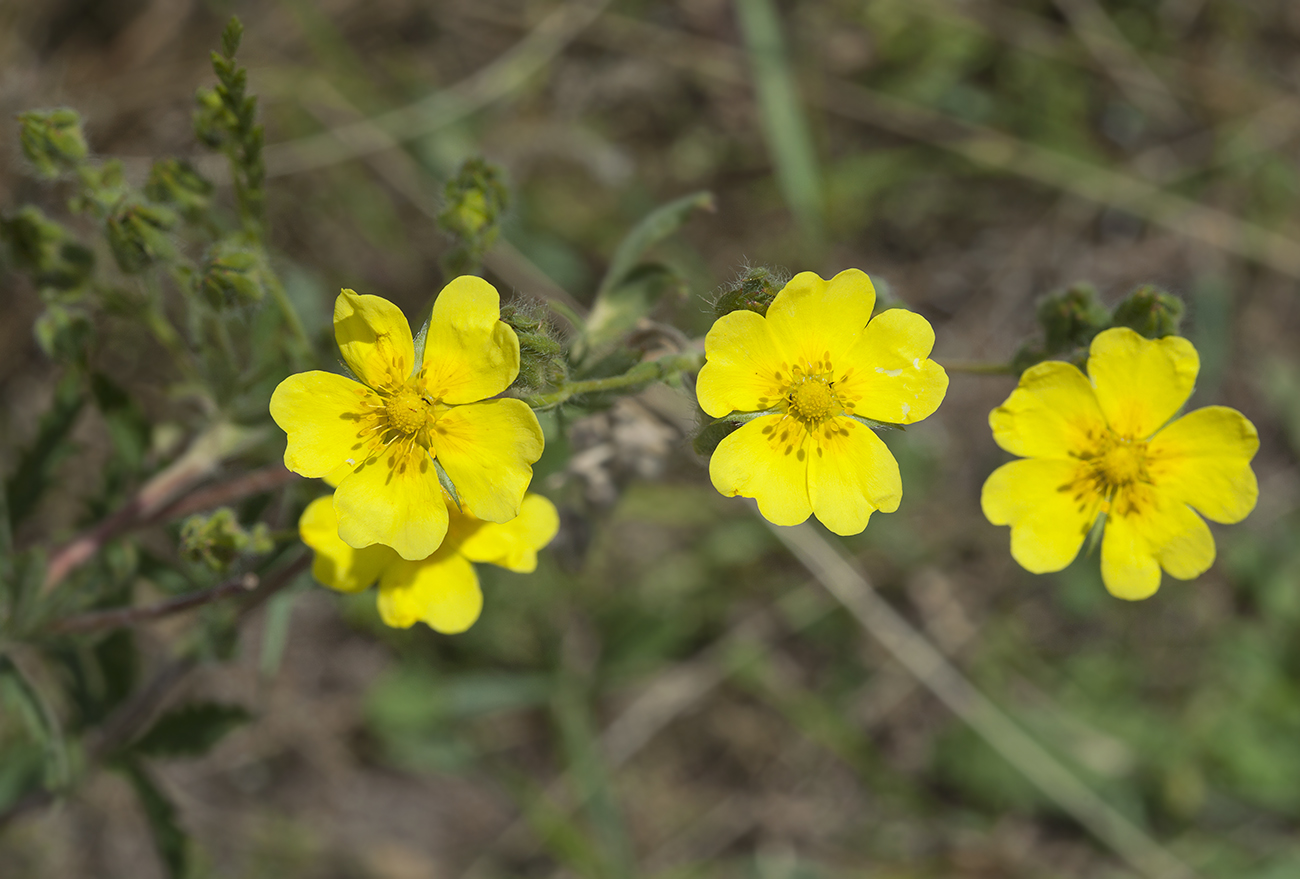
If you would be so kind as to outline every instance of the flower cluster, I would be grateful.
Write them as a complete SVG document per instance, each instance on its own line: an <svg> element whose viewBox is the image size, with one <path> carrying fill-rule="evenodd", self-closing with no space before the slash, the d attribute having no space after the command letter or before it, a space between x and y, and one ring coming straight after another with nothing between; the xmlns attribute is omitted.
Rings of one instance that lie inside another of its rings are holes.
<svg viewBox="0 0 1300 879"><path fill-rule="evenodd" d="M1121 598L1142 599L1158 590L1162 569L1180 580L1197 577L1213 563L1216 545L1202 516L1219 523L1238 523L1254 508L1259 490L1250 463L1260 443L1255 428L1239 411L1211 405L1170 421L1190 396L1199 370L1198 352L1187 340L1173 335L1150 341L1127 327L1100 332L1091 343L1086 376L1071 364L1049 360L1026 370L1011 397L989 416L994 438L1002 448L1022 458L999 467L984 484L981 501L986 517L994 524L1011 526L1011 554L1018 563L1035 574L1061 570L1075 558L1098 517L1104 517L1100 570L1108 591Z"/></svg>
<svg viewBox="0 0 1300 879"><path fill-rule="evenodd" d="M481 278L466 276L451 281L436 298L427 326L417 342L399 308L379 297L344 290L335 303L333 329L345 364L355 379L319 370L290 376L277 387L269 404L272 417L288 436L285 465L306 477L324 477L337 486L326 516L318 500L303 518L304 539L318 552L317 576L328 585L346 590L357 574L384 559L416 564L385 565L386 578L381 578L381 608L391 625L409 625L420 619L444 631L455 630L454 620L465 620L468 590L463 570L447 559L497 560L458 550L466 542L464 521L527 529L525 543L545 530L532 524L508 525L521 516L533 465L541 455L544 440L537 418L523 401L499 397L519 372L519 343L514 330L500 320L498 291ZM432 597L439 573L448 574L443 605ZM322 568L321 557L344 558L338 547L346 547L357 557ZM334 534L337 544L324 540L322 528ZM322 572L350 571L345 577Z"/></svg>

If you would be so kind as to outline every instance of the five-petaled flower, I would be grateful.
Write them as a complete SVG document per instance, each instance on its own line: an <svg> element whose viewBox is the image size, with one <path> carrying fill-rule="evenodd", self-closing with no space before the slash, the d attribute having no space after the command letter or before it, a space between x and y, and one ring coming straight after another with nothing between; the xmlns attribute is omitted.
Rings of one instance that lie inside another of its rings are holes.
<svg viewBox="0 0 1300 879"><path fill-rule="evenodd" d="M876 294L868 276L851 268L826 281L809 271L795 276L774 298L765 317L748 310L735 311L720 318L706 336L706 363L698 376L697 395L704 412L716 418L743 413L758 413L719 443L709 464L713 485L724 495L756 498L762 516L779 525L797 525L812 513L833 532L844 535L862 532L874 510L893 512L900 504L902 489L897 462L875 432L859 418L906 425L924 419L938 409L949 381L942 367L928 358L934 342L933 329L923 317L902 309L889 309L871 318Z"/></svg>
<svg viewBox="0 0 1300 879"><path fill-rule="evenodd" d="M444 469L465 509L482 520L501 523L515 519L531 476L531 465L542 455L543 435L534 413L518 399L489 399L507 389L519 371L519 342L513 330L499 319L498 291L480 278L465 275L450 282L436 298L428 326L422 358L418 363L412 334L403 313L386 299L343 290L333 309L335 333L344 361L359 381L319 370L294 375L281 382L269 403L272 417L288 435L285 465L302 476L340 479L333 501L341 541L356 549L382 543L407 560L425 559L439 547L449 524L438 468Z"/></svg>
<svg viewBox="0 0 1300 879"><path fill-rule="evenodd" d="M1123 599L1150 597L1159 587L1162 569L1178 579L1192 579L1207 570L1215 557L1214 540L1202 516L1221 523L1238 523L1254 508L1259 490L1250 462L1258 448L1257 430L1240 412L1220 405L1202 408L1170 421L1190 396L1199 370L1199 357L1190 342L1175 335L1151 341L1124 327L1102 331L1091 344L1086 376L1070 363L1047 361L1028 369L1006 402L989 415L994 439L1004 449L1023 458L1001 466L987 479L982 492L982 509L993 524L1011 526L1011 554L1018 563L1033 573L1059 571L1072 562L1100 514L1105 514L1100 570L1108 591Z"/></svg>
<svg viewBox="0 0 1300 879"><path fill-rule="evenodd" d="M548 544L557 532L559 521L555 506L543 496L528 493L522 500L519 516L504 524L484 522L446 505L451 517L445 539L435 552L421 561L406 560L382 544L355 550L339 538L335 506L328 495L310 503L299 520L300 538L314 551L313 576L324 585L345 593L359 592L379 581L378 610L386 625L405 629L420 621L440 632L451 634L466 630L477 620L484 601L472 562L490 563L517 572L531 572L536 568L538 550Z"/></svg>

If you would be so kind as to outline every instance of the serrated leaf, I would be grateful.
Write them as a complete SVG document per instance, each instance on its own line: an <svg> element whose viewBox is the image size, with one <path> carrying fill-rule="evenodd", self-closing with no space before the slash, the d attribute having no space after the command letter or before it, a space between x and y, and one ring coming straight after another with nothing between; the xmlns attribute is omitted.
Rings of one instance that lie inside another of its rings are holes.
<svg viewBox="0 0 1300 879"><path fill-rule="evenodd" d="M20 457L5 487L10 521L23 521L31 512L51 482L54 470L60 462L75 450L68 437L85 401L78 377L70 371L58 384L52 406L41 418L36 438Z"/></svg>
<svg viewBox="0 0 1300 879"><path fill-rule="evenodd" d="M20 712L31 735L43 747L46 783L58 789L65 787L69 779L69 765L66 742L56 716L47 701L13 662L8 657L0 656L0 689L9 694L11 700L18 703Z"/></svg>
<svg viewBox="0 0 1300 879"><path fill-rule="evenodd" d="M187 872L188 862L188 838L177 822L176 808L158 788L143 766L134 760L124 760L119 763L119 767L134 789L144 812L158 853L169 879L183 879Z"/></svg>
<svg viewBox="0 0 1300 879"><path fill-rule="evenodd" d="M131 753L154 757L198 756L205 753L234 728L250 720L251 716L242 706L208 702L190 703L164 714L149 731L130 747Z"/></svg>

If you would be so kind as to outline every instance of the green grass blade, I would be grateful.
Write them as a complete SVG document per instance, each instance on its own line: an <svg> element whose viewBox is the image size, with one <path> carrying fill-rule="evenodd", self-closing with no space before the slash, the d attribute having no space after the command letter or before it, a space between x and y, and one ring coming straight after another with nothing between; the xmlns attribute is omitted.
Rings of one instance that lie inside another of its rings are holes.
<svg viewBox="0 0 1300 879"><path fill-rule="evenodd" d="M823 204L819 171L813 142L782 39L782 26L772 0L736 0L737 13L750 61L764 135L771 153L782 193L805 239L812 244L820 244L824 237Z"/></svg>

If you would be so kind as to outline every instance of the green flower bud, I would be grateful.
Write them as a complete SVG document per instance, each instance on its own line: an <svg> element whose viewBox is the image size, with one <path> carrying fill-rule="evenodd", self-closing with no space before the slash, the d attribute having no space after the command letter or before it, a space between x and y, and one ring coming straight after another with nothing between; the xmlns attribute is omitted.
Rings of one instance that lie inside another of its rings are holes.
<svg viewBox="0 0 1300 879"><path fill-rule="evenodd" d="M263 271L263 261L259 252L227 241L219 242L210 249L205 259L202 270L195 280L198 291L214 309L256 304L264 298L266 291L266 283Z"/></svg>
<svg viewBox="0 0 1300 879"><path fill-rule="evenodd" d="M260 523L251 529L245 529L238 521L233 510L224 506L208 515L193 515L182 524L180 539L180 550L183 557L192 562L202 564L219 573L225 572L241 555L268 553L273 547L273 542L265 525Z"/></svg>
<svg viewBox="0 0 1300 879"><path fill-rule="evenodd" d="M509 204L509 194L500 169L480 157L474 157L465 162L455 176L449 180L444 191L445 208L437 216L438 225L456 240L456 244L444 258L444 267L449 274L456 275L475 271L498 236L500 222Z"/></svg>
<svg viewBox="0 0 1300 879"><path fill-rule="evenodd" d="M90 276L94 261L93 252L74 239L65 227L49 218L35 206L25 206L10 219L0 219L0 236L8 245L13 261L20 269L30 273L37 287L70 290L82 286Z"/></svg>
<svg viewBox="0 0 1300 879"><path fill-rule="evenodd" d="M748 267L743 274L723 291L714 302L715 315L719 318L734 311L747 310L765 316L769 307L776 296L789 280L785 276L765 267Z"/></svg>
<svg viewBox="0 0 1300 879"><path fill-rule="evenodd" d="M212 183L205 178L189 163L183 160L170 158L155 162L151 168L150 175L145 187L145 194L153 201L175 205L182 215L191 220L201 217L209 208L214 188Z"/></svg>
<svg viewBox="0 0 1300 879"><path fill-rule="evenodd" d="M33 329L37 342L48 357L58 363L68 363L82 360L93 334L89 314L76 304L51 301L35 321Z"/></svg>
<svg viewBox="0 0 1300 879"><path fill-rule="evenodd" d="M192 122L196 138L205 145L213 149L221 149L226 143L229 137L229 132L237 126L237 120L225 105L220 94L213 88L200 88L196 94L196 107L193 113Z"/></svg>
<svg viewBox="0 0 1300 879"><path fill-rule="evenodd" d="M111 248L120 268L128 274L138 273L163 256L171 252L172 248L168 232L176 223L175 215L167 208L126 199L119 203L106 220L106 233Z"/></svg>
<svg viewBox="0 0 1300 879"><path fill-rule="evenodd" d="M1115 308L1113 316L1113 325L1129 327L1148 338L1158 338L1178 333L1185 309L1183 302L1177 297L1152 285L1143 285L1136 289Z"/></svg>
<svg viewBox="0 0 1300 879"><path fill-rule="evenodd" d="M528 303L511 303L501 307L501 320L515 330L520 346L520 372L511 387L527 395L563 385L568 376L568 367L562 343L558 340L554 329L546 318L540 305Z"/></svg>
<svg viewBox="0 0 1300 879"><path fill-rule="evenodd" d="M24 154L42 176L55 177L64 172L75 170L87 157L87 147L82 129L80 116L71 109L61 108L47 111L32 110L19 114L21 144Z"/></svg>
<svg viewBox="0 0 1300 879"><path fill-rule="evenodd" d="M1100 301L1096 290L1088 283L1077 283L1064 290L1050 293L1038 304L1037 317L1045 332L1045 356L1052 357L1088 345L1096 334L1110 325L1110 314Z"/></svg>

